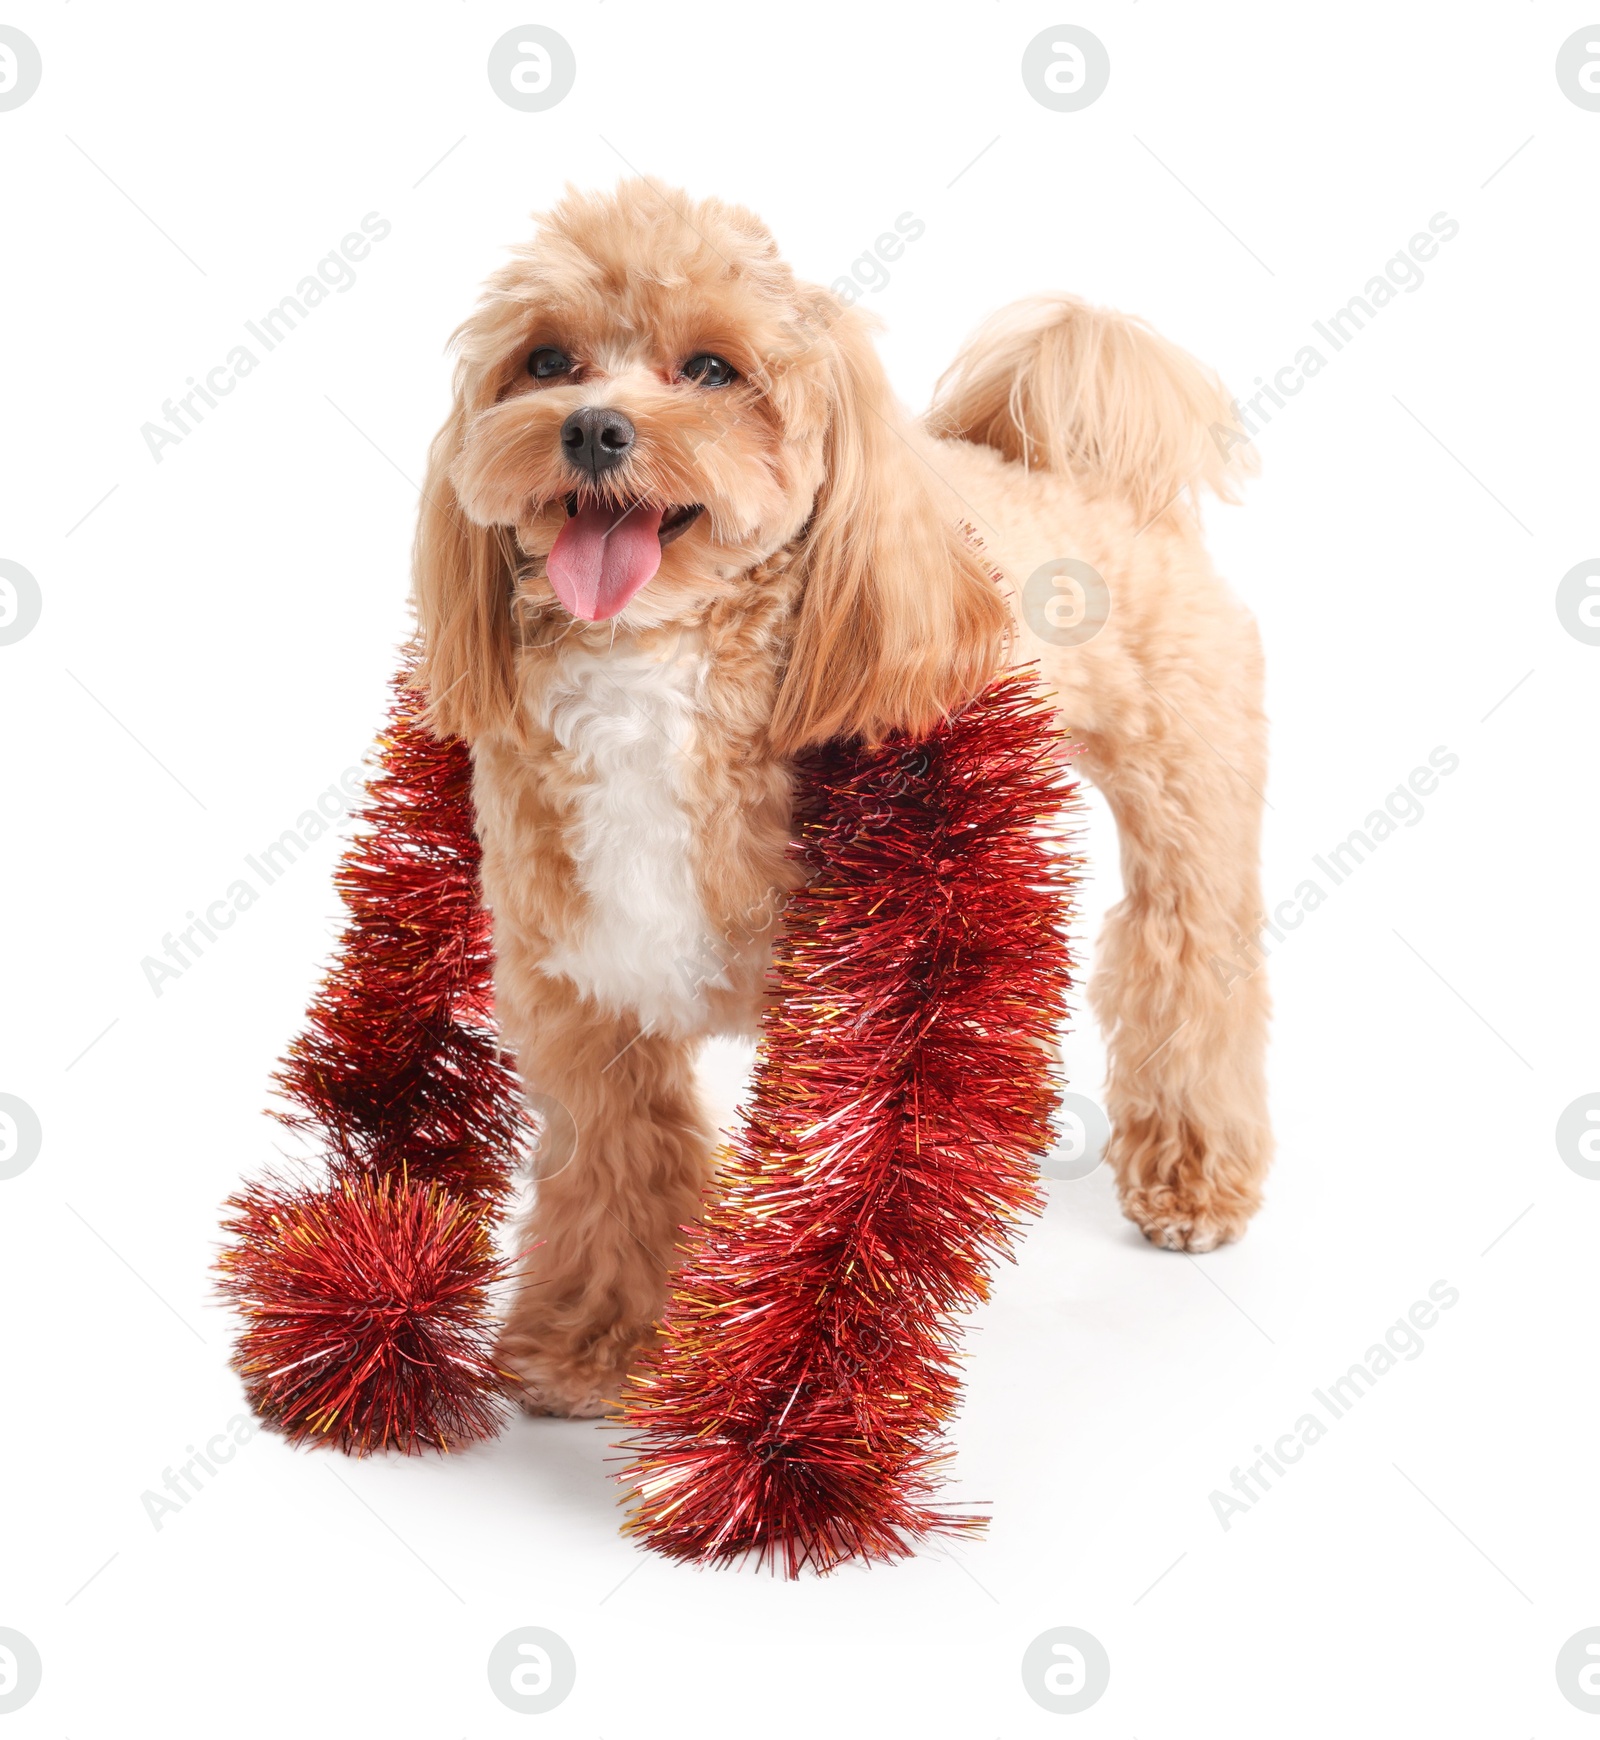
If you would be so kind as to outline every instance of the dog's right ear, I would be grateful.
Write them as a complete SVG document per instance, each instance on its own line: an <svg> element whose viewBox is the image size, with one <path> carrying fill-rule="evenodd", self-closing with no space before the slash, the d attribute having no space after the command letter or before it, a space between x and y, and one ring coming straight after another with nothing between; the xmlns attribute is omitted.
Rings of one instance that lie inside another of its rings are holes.
<svg viewBox="0 0 1600 1740"><path fill-rule="evenodd" d="M514 672L516 647L512 616L513 554L510 529L473 524L462 507L451 476L469 416L463 380L458 377L454 408L431 445L413 553L413 599L421 640L421 658L417 681L428 697L427 718L437 734L471 739L513 725L516 715Z"/></svg>

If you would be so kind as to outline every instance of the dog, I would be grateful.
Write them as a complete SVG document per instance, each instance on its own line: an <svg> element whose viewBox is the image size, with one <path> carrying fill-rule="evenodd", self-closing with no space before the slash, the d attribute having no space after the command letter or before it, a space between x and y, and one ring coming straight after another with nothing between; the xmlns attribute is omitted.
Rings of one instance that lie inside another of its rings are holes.
<svg viewBox="0 0 1600 1740"><path fill-rule="evenodd" d="M1264 976L1218 972L1260 928L1259 827L1265 769L1262 658L1254 622L1209 566L1195 504L1202 489L1231 501L1250 464L1217 378L1142 323L1058 294L1015 305L980 329L939 382L930 413L917 422L896 405L863 311L794 276L762 223L745 209L630 180L608 195L569 191L493 277L455 338L454 404L430 451L415 547L414 596L430 725L471 745L484 896L493 916L498 1019L540 1122L534 1202L498 1357L531 1413L605 1414L662 1313L675 1254L709 1184L714 1136L696 1090L695 1049L708 1034L755 1034L773 932L798 873L788 850L795 757L823 740L927 731L1010 663L1037 659L1087 773L1118 823L1125 893L1107 923L1089 996L1108 1040L1109 1155L1124 1211L1157 1247L1202 1252L1241 1235L1258 1204L1272 1148L1263 1077L1268 1005ZM1097 633L1039 634L1038 574L1064 557L1088 565L1105 589Z"/></svg>

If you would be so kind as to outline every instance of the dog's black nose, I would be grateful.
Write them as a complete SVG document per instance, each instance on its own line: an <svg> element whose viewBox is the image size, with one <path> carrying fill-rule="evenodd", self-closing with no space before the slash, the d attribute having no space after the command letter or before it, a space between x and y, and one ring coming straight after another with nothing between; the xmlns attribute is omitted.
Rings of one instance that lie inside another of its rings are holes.
<svg viewBox="0 0 1600 1740"><path fill-rule="evenodd" d="M592 481L622 465L635 442L635 428L626 416L612 408L586 406L570 414L562 425L561 439L567 463Z"/></svg>

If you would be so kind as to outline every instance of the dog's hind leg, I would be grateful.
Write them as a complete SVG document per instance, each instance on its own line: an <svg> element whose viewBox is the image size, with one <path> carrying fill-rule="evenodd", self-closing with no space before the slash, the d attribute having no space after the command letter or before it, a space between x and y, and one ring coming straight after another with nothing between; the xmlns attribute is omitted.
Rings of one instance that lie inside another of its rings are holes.
<svg viewBox="0 0 1600 1740"><path fill-rule="evenodd" d="M1090 995L1107 1038L1111 1160L1125 1211L1153 1243L1168 1249L1203 1251L1241 1236L1258 1203L1272 1148L1263 1071L1269 999L1257 941L1261 924L1258 859L1265 753L1260 657L1254 631L1241 611L1225 652L1216 644L1209 659L1172 657L1159 669L1138 672L1142 703L1111 729L1086 736L1084 768L1106 794L1120 833L1124 896L1108 916Z"/></svg>
<svg viewBox="0 0 1600 1740"><path fill-rule="evenodd" d="M536 1163L536 1202L519 1237L516 1291L496 1350L500 1365L514 1375L529 1412L595 1416L614 1404L623 1376L663 1311L668 1276L684 1225L696 1218L709 1172L712 1136L695 1087L692 1042L643 1031L635 1019L603 1015L567 984L537 972L500 973L502 1019L544 1131Z"/></svg>
<svg viewBox="0 0 1600 1740"><path fill-rule="evenodd" d="M1126 1211L1157 1245L1200 1251L1240 1235L1257 1204L1271 1149L1263 1075L1267 996L1255 946L1261 921L1257 846L1265 769L1260 650L1253 624L1208 569L1189 499L1209 490L1230 501L1257 456L1235 427L1229 396L1215 376L1142 323L1061 295L1006 308L974 336L942 381L927 426L942 439L928 463L957 489L951 512L971 500L1017 595L1024 656L1039 655L1068 725L1085 745L1084 768L1106 793L1119 825L1126 896L1110 916L1091 993L1108 1040L1112 1159ZM1066 639L1041 615L1037 584L1062 555L1085 560L1104 580L1110 609L1102 631Z"/></svg>

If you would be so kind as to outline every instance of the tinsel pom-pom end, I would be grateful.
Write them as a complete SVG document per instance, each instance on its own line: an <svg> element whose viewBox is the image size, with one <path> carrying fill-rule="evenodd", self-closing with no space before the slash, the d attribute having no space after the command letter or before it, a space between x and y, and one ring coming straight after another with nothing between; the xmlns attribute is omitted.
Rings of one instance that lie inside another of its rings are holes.
<svg viewBox="0 0 1600 1740"><path fill-rule="evenodd" d="M221 1290L244 1324L232 1362L262 1423L297 1445L326 1445L357 1456L383 1451L451 1450L496 1435L508 1414L504 1376L493 1364L488 1327L487 1292L503 1271L481 1209L436 1185L416 1185L401 1177L356 1175L319 1190L260 1183L229 1201L229 1244L218 1262Z"/></svg>

